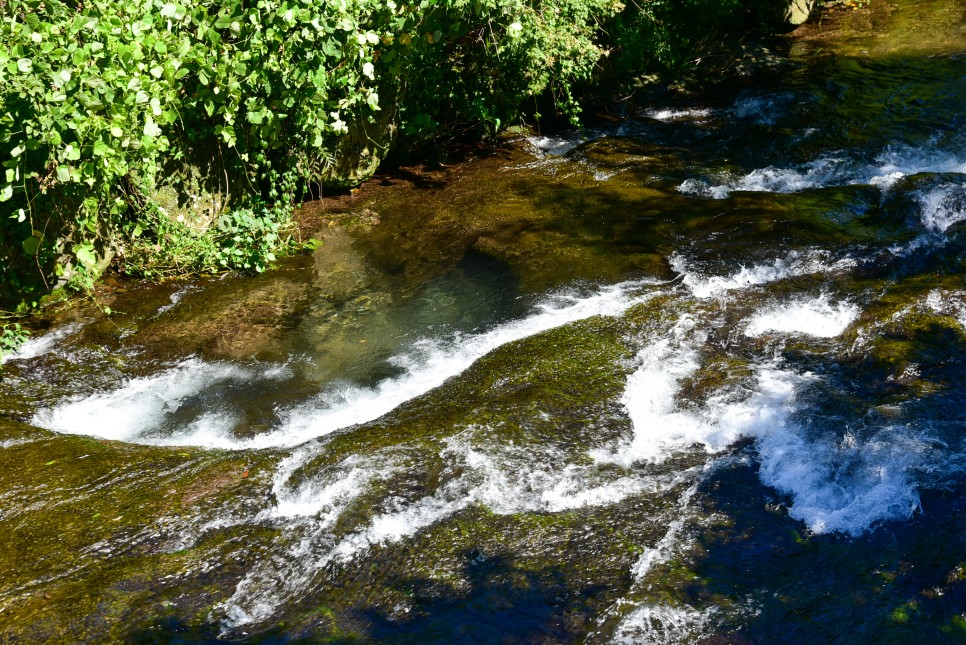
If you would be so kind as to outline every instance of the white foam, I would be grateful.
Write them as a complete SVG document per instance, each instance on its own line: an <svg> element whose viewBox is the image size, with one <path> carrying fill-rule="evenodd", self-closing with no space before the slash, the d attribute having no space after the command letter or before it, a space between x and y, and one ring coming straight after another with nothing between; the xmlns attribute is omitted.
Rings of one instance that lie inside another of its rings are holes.
<svg viewBox="0 0 966 645"><path fill-rule="evenodd" d="M684 315L667 337L651 343L637 357L640 367L629 377L622 401L634 426L632 436L613 447L592 451L595 460L629 467L638 462L660 463L676 452L696 449L717 454L742 437L755 438L761 464L760 471L762 482L793 498L789 515L804 522L815 533L838 532L857 536L882 521L908 518L919 505L914 469L930 469L936 444L923 438L921 429L897 427L873 428L867 441L830 441L829 431L796 422L798 391L817 380L813 374L801 374L767 365L755 365L754 383L747 379L712 393L701 407L682 409L675 400L681 381L699 368L699 348L703 341L690 317Z"/></svg>
<svg viewBox="0 0 966 645"><path fill-rule="evenodd" d="M686 120L701 121L707 119L712 113L711 109L697 108L685 109L663 108L648 109L644 113L646 117L663 122L669 122Z"/></svg>
<svg viewBox="0 0 966 645"><path fill-rule="evenodd" d="M871 440L862 441L847 432L840 442L807 439L801 429L796 427L779 428L759 438L757 445L761 465L759 475L763 483L791 496L793 501L788 515L802 521L814 533L838 532L853 536L862 534L879 522L908 519L920 505L916 483L911 477L911 470L923 464L924 454L934 449L934 445L898 427L879 429Z"/></svg>
<svg viewBox="0 0 966 645"><path fill-rule="evenodd" d="M700 611L686 605L675 606L664 604L643 604L623 618L616 628L611 640L616 645L637 645L645 643L649 645L672 645L696 643L702 639L713 634L720 609L714 605Z"/></svg>
<svg viewBox="0 0 966 645"><path fill-rule="evenodd" d="M725 199L733 190L729 185L715 185L703 180L694 178L685 179L676 189L682 194L715 199Z"/></svg>
<svg viewBox="0 0 966 645"><path fill-rule="evenodd" d="M939 290L933 290L928 295L925 302L926 307L936 313L952 316L966 330L966 292L961 291L947 292Z"/></svg>
<svg viewBox="0 0 966 645"><path fill-rule="evenodd" d="M290 489L288 482L292 474L314 454L314 448L305 448L281 463L273 488L277 503L255 519L285 522L290 532L302 530L302 537L275 551L286 553L266 565L256 565L239 584L231 598L217 608L227 631L271 617L280 603L299 594L323 567L347 563L374 547L398 543L478 503L494 513L504 515L532 512L557 512L584 507L612 505L641 492L653 494L671 487L677 480L620 476L591 465L566 463L566 456L550 447L503 447L485 452L474 445L477 429L471 428L448 439L440 453L444 466L441 476L442 484L431 494L413 500L391 496L382 500L383 509L366 524L336 540L331 531L346 506L370 489L371 483L401 471L389 453L371 458L351 457Z"/></svg>
<svg viewBox="0 0 966 645"><path fill-rule="evenodd" d="M820 251L803 252L793 251L783 258L777 258L771 262L744 267L735 273L728 276L715 276L707 277L695 270L691 269L686 258L681 255L673 255L669 259L672 269L684 275L683 283L696 297L704 299L723 296L728 292L771 283L793 277L821 273L832 273L852 269L857 262L851 258L845 258L831 263L828 253Z"/></svg>
<svg viewBox="0 0 966 645"><path fill-rule="evenodd" d="M784 426L793 407L797 379L769 367L757 367L757 382L754 388L744 385L712 394L699 409L680 409L675 398L683 379L693 374L700 367L697 347L702 339L689 333L695 324L688 316L684 316L668 337L648 345L638 354L637 362L641 365L628 379L622 401L633 424L633 437L612 448L601 448L592 452L592 456L599 461L619 464L628 467L638 462L661 462L676 452L697 447L709 453L719 452L741 438L761 436Z"/></svg>
<svg viewBox="0 0 966 645"><path fill-rule="evenodd" d="M52 408L37 411L31 423L57 432L91 435L109 439L157 445L195 445L228 449L255 449L275 447L291 447L349 426L373 421L406 402L433 389L470 367L475 361L501 346L592 316L615 316L648 297L639 293L640 287L659 283L645 280L607 286L586 297L564 292L543 300L529 317L504 324L484 333L441 340L425 339L414 344L409 352L395 356L391 362L403 373L369 388L347 383L330 386L310 402L279 412L283 422L270 432L243 439L231 436L236 420L228 411L213 412L191 422L187 427L167 428L170 416L187 400L223 383L282 379L290 375L285 367L246 368L226 363L208 363L192 358L158 374L130 380L116 390L64 402Z"/></svg>
<svg viewBox="0 0 966 645"><path fill-rule="evenodd" d="M249 446L253 441L238 440L231 435L238 419L229 411L208 410L182 427L167 428L170 416L189 400L208 390L233 382L242 383L257 379L279 380L287 374L275 368L257 370L227 363L207 363L193 357L155 375L131 379L116 390L66 401L52 408L39 410L31 420L34 425L61 433L88 435L108 439L155 445L195 445L218 448L236 448Z"/></svg>
<svg viewBox="0 0 966 645"><path fill-rule="evenodd" d="M847 156L832 156L819 158L797 166L784 168L772 166L755 169L744 175L736 177L727 172L711 181L693 178L684 181L677 188L683 194L723 200L735 191L790 193L832 186L861 185L872 185L884 190L891 188L896 182L907 176L920 173L966 173L966 162L956 155L940 150L897 146L887 148L871 162L863 162Z"/></svg>
<svg viewBox="0 0 966 645"><path fill-rule="evenodd" d="M655 492L658 482L637 477L604 475L596 465L566 464L564 456L548 448L534 449L508 449L484 452L474 449L461 439L450 441L447 451L451 455L460 454L455 461L474 472L474 486L467 495L475 501L484 504L494 513L504 515L532 512L559 512L585 507L609 506L644 491Z"/></svg>
<svg viewBox="0 0 966 645"><path fill-rule="evenodd" d="M668 529L664 536L652 547L645 547L641 555L631 570L635 583L641 583L654 567L667 562L686 545L688 541L685 536L685 529L691 518L688 510L692 500L701 482L699 477L682 495L676 510L678 516L668 522Z"/></svg>
<svg viewBox="0 0 966 645"><path fill-rule="evenodd" d="M170 295L170 303L159 308L156 315L161 315L179 304L184 297L189 294L200 290L200 287L195 285L186 285Z"/></svg>
<svg viewBox="0 0 966 645"><path fill-rule="evenodd" d="M14 353L0 356L0 365L10 360L24 360L37 357L52 351L61 341L78 331L81 325L76 323L71 323L38 337L30 338Z"/></svg>
<svg viewBox="0 0 966 645"><path fill-rule="evenodd" d="M759 311L748 319L744 332L747 336L756 337L772 332L787 334L802 334L826 338L838 336L858 317L860 311L857 306L846 301L832 304L825 293L815 298L795 300Z"/></svg>
<svg viewBox="0 0 966 645"><path fill-rule="evenodd" d="M771 166L754 170L747 174L736 179L724 179L723 183L715 184L704 180L690 179L679 185L678 191L684 194L720 199L725 198L735 191L789 193L843 183L853 183L844 180L848 175L848 164L843 158L822 158L795 168L779 168Z"/></svg>
<svg viewBox="0 0 966 645"><path fill-rule="evenodd" d="M927 230L940 232L944 233L952 226L966 219L966 183L949 183L932 189L917 192L915 196L920 206L920 218L923 225Z"/></svg>
<svg viewBox="0 0 966 645"><path fill-rule="evenodd" d="M502 346L564 325L594 316L616 316L647 297L635 294L636 289L653 281L623 283L607 287L592 295L583 297L567 294L561 294L540 304L532 316L501 325L487 332L445 340L426 339L415 344L410 352L396 356L391 362L403 372L400 376L387 379L372 388L346 385L329 388L311 403L287 411L284 425L264 440L276 445L294 445L348 426L369 422L382 416L406 402L435 388L464 371L480 358Z"/></svg>
<svg viewBox="0 0 966 645"><path fill-rule="evenodd" d="M441 455L447 465L446 472L460 474L448 480L433 493L413 502L399 501L396 509L373 518L368 527L345 538L333 551L331 557L338 561L347 561L373 546L397 542L474 504L482 504L495 514L505 515L533 512L558 512L585 507L608 506L645 491L653 493L667 486L668 482L638 477L606 475L595 465L561 464L563 456L549 448L541 447L518 448L506 447L501 450L484 452L474 447L470 440L474 433L470 430L449 439Z"/></svg>
<svg viewBox="0 0 966 645"><path fill-rule="evenodd" d="M596 137L581 136L576 134L558 137L542 136L528 137L527 140L535 151L541 156L563 156L576 147Z"/></svg>
<svg viewBox="0 0 966 645"><path fill-rule="evenodd" d="M274 504L260 514L258 519L276 521L309 518L320 528L330 528L349 504L363 494L373 482L388 479L402 468L393 464L386 454L372 457L351 455L335 466L326 469L320 474L304 478L295 486L290 485L291 476L316 453L315 449L303 453L297 452L282 462L279 466L273 481Z"/></svg>
<svg viewBox="0 0 966 645"><path fill-rule="evenodd" d="M0 449L4 449L13 447L24 444L31 443L38 439L32 438L26 438L21 438L4 440L0 440Z"/></svg>
<svg viewBox="0 0 966 645"><path fill-rule="evenodd" d="M798 390L817 378L810 374L798 374L773 367L758 366L755 387L741 386L715 394L699 410L679 410L670 399L679 379L695 366L692 347L659 342L641 352L642 367L629 380L624 399L635 428L632 439L611 452L597 451L596 458L628 465L638 461L661 462L676 451L697 447L716 453L742 437L755 438L761 464L760 475L762 482L792 497L789 513L816 533L838 532L857 536L881 521L909 518L919 505L917 482L909 475L913 469L927 466L926 454L935 449L934 444L898 427L874 429L873 437L865 442L830 442L827 434L793 421Z"/></svg>
<svg viewBox="0 0 966 645"><path fill-rule="evenodd" d="M873 164L864 169L863 174L856 177L849 183L870 184L889 189L896 181L906 176L922 173L966 173L966 162L960 153L954 153L930 147L919 148L903 145L886 147L876 158Z"/></svg>

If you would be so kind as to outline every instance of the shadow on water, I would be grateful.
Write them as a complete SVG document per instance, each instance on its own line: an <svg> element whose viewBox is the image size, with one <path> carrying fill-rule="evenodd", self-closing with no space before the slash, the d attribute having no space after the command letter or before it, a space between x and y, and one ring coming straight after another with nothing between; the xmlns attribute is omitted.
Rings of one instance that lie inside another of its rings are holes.
<svg viewBox="0 0 966 645"><path fill-rule="evenodd" d="M706 582L683 591L697 606L711 597L726 597L736 602L749 601L756 609L753 617L722 626L723 632L741 635L754 643L879 642L888 643L961 642L966 636L966 623L960 614L966 603L966 500L963 482L947 490L921 492L922 510L910 521L889 523L855 539L831 535L806 535L801 524L783 514L783 501L759 483L756 467L749 462L722 470L702 487L715 512L727 514L731 524L727 529L707 533L701 541L708 554L695 566L696 575Z"/></svg>
<svg viewBox="0 0 966 645"><path fill-rule="evenodd" d="M561 615L570 584L567 563L559 563L537 571L521 571L510 554L485 557L481 552L472 551L463 554L462 578L468 583L468 588L456 593L440 588L438 581L417 578L399 579L395 585L414 600L413 617L400 619L366 607L349 611L350 621L355 613L367 627L366 636L377 642L408 643L516 643L565 642L573 637ZM591 587L583 590L584 595L591 596L603 589Z"/></svg>
<svg viewBox="0 0 966 645"><path fill-rule="evenodd" d="M465 583L458 592L435 580L414 576L395 579L390 586L409 604L403 617L362 603L339 612L338 621L343 630L335 626L335 614L324 605L315 606L305 620L294 625L285 624L251 636L220 636L216 627L188 625L176 619L158 621L146 630L127 636L124 641L143 645L165 643L186 644L247 643L263 645L281 643L542 643L572 642L575 636L562 610L566 604L571 573L563 562L538 571L521 571L512 555L485 555L476 550L461 554L465 563L459 575ZM606 589L590 587L582 591L589 598ZM570 604L569 611L579 610Z"/></svg>
<svg viewBox="0 0 966 645"><path fill-rule="evenodd" d="M809 534L802 523L789 517L786 510L797 502L761 484L756 447L750 444L739 452L747 458L732 460L702 484L700 491L708 507L703 512L725 515L728 522L705 531L700 540L704 553L694 567L697 583L680 591L696 607L721 598L755 607L751 615L725 622L721 630L757 643L874 642L890 643L963 642L966 638L966 530L966 484L962 469L966 439L963 411L966 407L966 341L961 333L931 322L906 334L903 352L884 356L876 354L843 359L826 376L827 384L803 397L802 423L812 423L808 436L825 444L837 445L847 433L858 438L859 445L891 441L884 428L892 423L929 444L904 471L917 490L920 506L909 520L879 522L853 539L835 534ZM919 366L918 381L896 382L890 376L910 364ZM897 419L884 418L877 404L898 402L906 412ZM830 471L845 481L849 476L848 458ZM882 462L883 471L896 468L896 464Z"/></svg>

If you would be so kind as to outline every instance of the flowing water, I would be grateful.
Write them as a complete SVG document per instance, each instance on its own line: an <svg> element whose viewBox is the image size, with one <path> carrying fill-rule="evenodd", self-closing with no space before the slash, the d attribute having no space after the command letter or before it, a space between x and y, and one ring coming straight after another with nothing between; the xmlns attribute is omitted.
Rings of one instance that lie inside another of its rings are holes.
<svg viewBox="0 0 966 645"><path fill-rule="evenodd" d="M789 43L775 69L701 93L670 93L610 124L555 137L534 137L446 171L370 185L335 213L316 205L323 247L259 277L229 276L158 285L116 283L100 296L115 314L80 307L62 313L2 367L0 407L0 640L71 642L453 642L588 643L954 642L966 640L966 146L966 4L946 1L899 4L873 34Z"/></svg>

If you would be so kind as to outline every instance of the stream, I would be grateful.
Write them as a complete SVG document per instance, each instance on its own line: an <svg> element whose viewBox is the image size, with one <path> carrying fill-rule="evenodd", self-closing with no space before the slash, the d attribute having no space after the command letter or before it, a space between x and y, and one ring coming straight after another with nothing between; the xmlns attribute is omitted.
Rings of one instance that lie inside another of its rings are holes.
<svg viewBox="0 0 966 645"><path fill-rule="evenodd" d="M490 153L452 166L378 179L336 205L306 204L323 245L259 276L225 275L155 284L109 279L96 306L65 308L1 366L0 397L0 642L664 643L966 642L966 75L966 4L959 0L877 3L874 30L780 41L770 64L704 92L672 88L648 104L558 135L520 137Z"/></svg>

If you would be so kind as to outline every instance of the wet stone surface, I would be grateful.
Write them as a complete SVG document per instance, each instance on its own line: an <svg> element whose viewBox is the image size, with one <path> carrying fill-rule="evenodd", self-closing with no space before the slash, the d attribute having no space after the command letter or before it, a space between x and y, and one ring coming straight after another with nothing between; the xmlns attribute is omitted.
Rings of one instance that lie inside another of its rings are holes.
<svg viewBox="0 0 966 645"><path fill-rule="evenodd" d="M398 172L343 198L308 204L299 215L323 245L260 276L225 275L153 285L110 279L91 303L51 312L19 355L4 361L0 389L0 642L667 643L957 642L966 638L963 466L966 461L966 164L962 110L966 94L962 2L924 1L883 3L806 26L771 54L780 59L766 71L702 92L690 87L577 132L516 139L499 150L452 166Z"/></svg>

